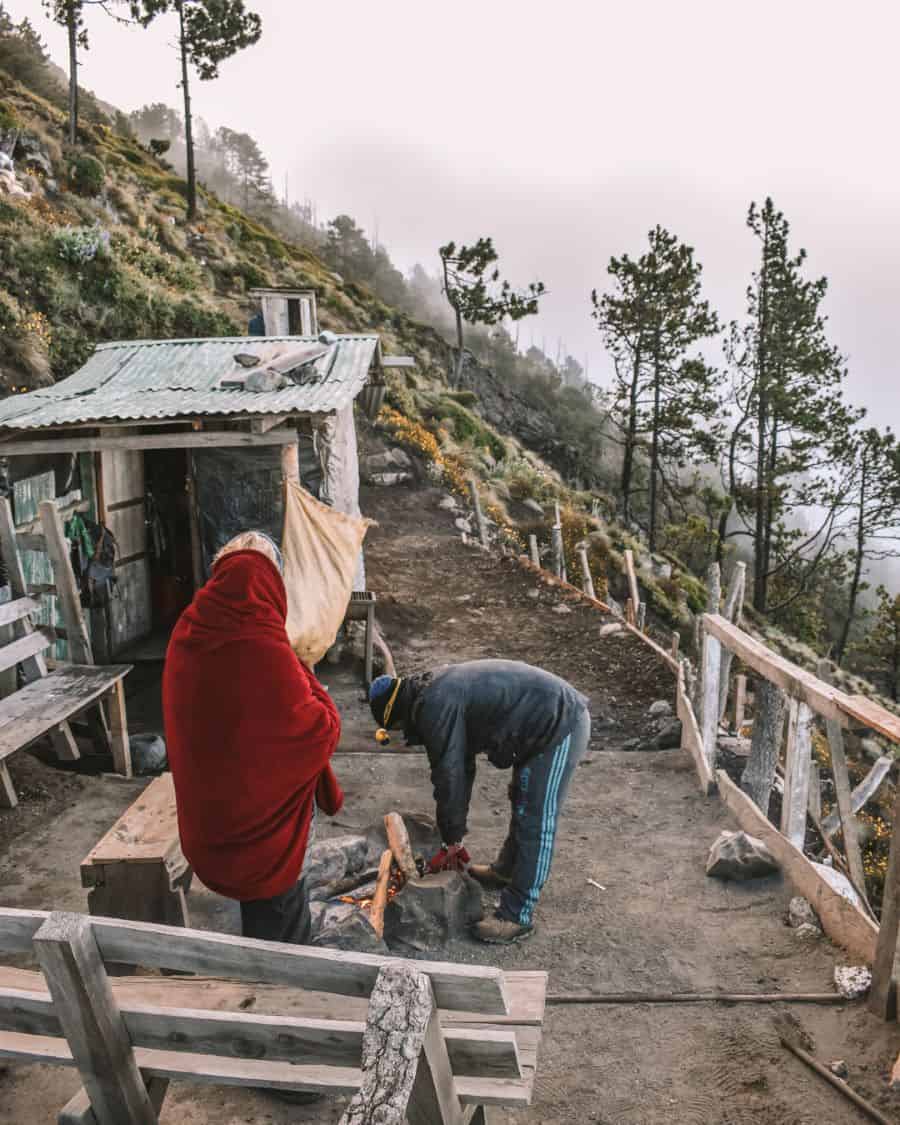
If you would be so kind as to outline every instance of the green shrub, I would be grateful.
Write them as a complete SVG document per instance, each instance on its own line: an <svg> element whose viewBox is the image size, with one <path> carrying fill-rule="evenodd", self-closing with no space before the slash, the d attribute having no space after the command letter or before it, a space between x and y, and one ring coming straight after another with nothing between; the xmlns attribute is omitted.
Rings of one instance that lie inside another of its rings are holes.
<svg viewBox="0 0 900 1125"><path fill-rule="evenodd" d="M13 109L7 105L0 103L0 130L10 130L19 128L21 125L21 121Z"/></svg>
<svg viewBox="0 0 900 1125"><path fill-rule="evenodd" d="M92 227L67 227L55 230L53 236L58 257L70 265L83 266L108 253L110 238L109 233L97 225Z"/></svg>
<svg viewBox="0 0 900 1125"><path fill-rule="evenodd" d="M89 154L81 154L72 161L69 168L69 179L74 190L79 194L89 198L97 197L103 189L105 179L105 170L103 164L97 159Z"/></svg>

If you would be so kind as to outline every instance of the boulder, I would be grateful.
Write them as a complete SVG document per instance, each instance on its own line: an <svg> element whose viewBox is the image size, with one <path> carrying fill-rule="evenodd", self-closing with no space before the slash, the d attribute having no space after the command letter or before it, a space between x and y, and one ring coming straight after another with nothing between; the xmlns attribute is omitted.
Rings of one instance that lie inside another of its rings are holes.
<svg viewBox="0 0 900 1125"><path fill-rule="evenodd" d="M554 606L552 611L558 614L562 615L571 614L572 610L569 606L563 603L559 603Z"/></svg>
<svg viewBox="0 0 900 1125"><path fill-rule="evenodd" d="M408 883L388 904L385 913L384 937L392 953L409 956L443 949L449 941L466 936L471 925L483 917L481 888L478 883L466 874L456 871L446 871L427 875L422 879Z"/></svg>
<svg viewBox="0 0 900 1125"><path fill-rule="evenodd" d="M788 913L788 921L790 926L796 929L805 924L819 927L819 921L815 912L807 900L801 896L794 896L790 901Z"/></svg>
<svg viewBox="0 0 900 1125"><path fill-rule="evenodd" d="M413 479L412 474L404 471L395 471L393 472L385 472L371 473L369 478L372 483L383 486L392 486L409 482Z"/></svg>
<svg viewBox="0 0 900 1125"><path fill-rule="evenodd" d="M816 940L822 936L822 932L818 926L808 923L803 923L794 930L794 935L798 940L806 942Z"/></svg>
<svg viewBox="0 0 900 1125"><path fill-rule="evenodd" d="M400 469L408 469L412 467L412 462L409 456L402 450L397 448L370 455L365 459L365 469L369 474L378 473Z"/></svg>
<svg viewBox="0 0 900 1125"><path fill-rule="evenodd" d="M838 1078L845 1081L849 1079L849 1068L847 1062L842 1059L834 1059L828 1065L828 1069Z"/></svg>
<svg viewBox="0 0 900 1125"><path fill-rule="evenodd" d="M459 517L455 519L454 524L457 530L467 534L472 534L472 529L471 524L467 518Z"/></svg>
<svg viewBox="0 0 900 1125"><path fill-rule="evenodd" d="M680 719L670 717L661 722L658 732L654 740L657 744L656 748L661 750L675 749L681 747L682 735L682 724Z"/></svg>
<svg viewBox="0 0 900 1125"><path fill-rule="evenodd" d="M460 505L457 499L451 495L447 495L442 497L438 504L439 509L450 511L459 511Z"/></svg>
<svg viewBox="0 0 900 1125"><path fill-rule="evenodd" d="M864 738L860 740L860 751L862 755L872 762L876 762L884 755L884 750L877 740L870 738Z"/></svg>
<svg viewBox="0 0 900 1125"><path fill-rule="evenodd" d="M672 704L667 700L661 699L654 702L649 708L648 713L651 717L655 718L663 716L670 716L672 713Z"/></svg>
<svg viewBox="0 0 900 1125"><path fill-rule="evenodd" d="M712 846L708 857L706 869L707 875L728 880L743 881L772 874L779 870L778 865L763 842L742 831L723 831Z"/></svg>
<svg viewBox="0 0 900 1125"><path fill-rule="evenodd" d="M317 841L307 852L303 873L311 887L333 882L346 876L361 872L366 866L368 841L364 835L345 835Z"/></svg>
<svg viewBox="0 0 900 1125"><path fill-rule="evenodd" d="M617 623L609 623L602 626L598 632L598 637L605 638L622 634L624 630L623 626Z"/></svg>
<svg viewBox="0 0 900 1125"><path fill-rule="evenodd" d="M384 941L377 936L366 913L360 908L352 904L339 903L327 905L322 913L312 945L337 949L368 953L387 954L388 949Z"/></svg>
<svg viewBox="0 0 900 1125"><path fill-rule="evenodd" d="M866 966L837 966L834 970L834 980L836 988L840 995L847 999L856 999L866 994L870 989L872 982L872 973Z"/></svg>
<svg viewBox="0 0 900 1125"><path fill-rule="evenodd" d="M139 776L163 772L167 765L167 752L166 743L161 735L148 734L135 734L130 737L130 747L133 770L135 774Z"/></svg>
<svg viewBox="0 0 900 1125"><path fill-rule="evenodd" d="M18 138L13 155L18 162L24 167L37 169L46 176L53 176L53 167L48 153L38 138L27 133L23 133Z"/></svg>

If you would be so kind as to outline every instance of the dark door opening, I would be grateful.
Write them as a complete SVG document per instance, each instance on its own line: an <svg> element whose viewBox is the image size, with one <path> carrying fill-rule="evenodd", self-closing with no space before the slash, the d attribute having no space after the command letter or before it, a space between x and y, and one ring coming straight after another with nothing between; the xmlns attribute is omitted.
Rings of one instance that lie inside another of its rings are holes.
<svg viewBox="0 0 900 1125"><path fill-rule="evenodd" d="M184 449L147 450L145 457L147 540L150 566L152 617L154 632L171 629L181 612L191 601L194 591L188 482L188 454Z"/></svg>

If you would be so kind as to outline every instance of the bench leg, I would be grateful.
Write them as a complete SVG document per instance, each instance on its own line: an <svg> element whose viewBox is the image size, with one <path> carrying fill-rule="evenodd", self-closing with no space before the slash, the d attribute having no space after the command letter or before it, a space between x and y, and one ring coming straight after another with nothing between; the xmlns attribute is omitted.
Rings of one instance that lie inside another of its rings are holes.
<svg viewBox="0 0 900 1125"><path fill-rule="evenodd" d="M18 800L6 763L0 762L0 807L5 808L13 808L17 806Z"/></svg>
<svg viewBox="0 0 900 1125"><path fill-rule="evenodd" d="M83 1087L66 1105L59 1114L56 1125L98 1125L97 1119L92 1108L86 1091ZM169 1083L169 1079L154 1077L145 1082L152 1106L158 1115L161 1111Z"/></svg>
<svg viewBox="0 0 900 1125"><path fill-rule="evenodd" d="M123 680L119 680L109 692L109 720L111 748L115 771L126 777L133 776Z"/></svg>
<svg viewBox="0 0 900 1125"><path fill-rule="evenodd" d="M58 759L66 761L80 760L81 754L68 722L64 722L50 732L50 736L54 751Z"/></svg>

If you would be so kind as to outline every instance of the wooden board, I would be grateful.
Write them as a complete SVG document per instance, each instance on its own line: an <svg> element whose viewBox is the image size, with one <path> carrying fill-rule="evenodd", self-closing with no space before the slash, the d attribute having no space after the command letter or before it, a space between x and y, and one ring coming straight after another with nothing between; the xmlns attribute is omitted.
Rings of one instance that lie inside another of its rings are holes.
<svg viewBox="0 0 900 1125"><path fill-rule="evenodd" d="M39 612L41 608L40 602L35 597L21 597L0 606L0 626L7 626L31 614Z"/></svg>
<svg viewBox="0 0 900 1125"><path fill-rule="evenodd" d="M74 716L97 700L131 670L129 665L96 666L66 665L48 676L28 684L13 695L0 701L0 760L44 735L64 721Z"/></svg>
<svg viewBox="0 0 900 1125"><path fill-rule="evenodd" d="M94 932L104 960L142 966L325 991L340 995L369 996L381 966L395 959L384 956L252 940L230 935L97 917L92 920ZM485 966L468 966L429 961L416 961L417 968L429 976L440 1008L500 1015L509 1015L503 971ZM0 950L28 952L32 937L47 916L45 912L0 909Z"/></svg>
<svg viewBox="0 0 900 1125"><path fill-rule="evenodd" d="M836 720L845 726L849 724L846 716L839 703L848 697L810 673L777 654L762 643L719 615L707 614L702 619L704 628L709 634L715 637L747 666L775 684L789 696L802 700L824 717Z"/></svg>
<svg viewBox="0 0 900 1125"><path fill-rule="evenodd" d="M54 642L48 630L39 629L0 648L0 670L11 668L43 652Z"/></svg>
<svg viewBox="0 0 900 1125"><path fill-rule="evenodd" d="M785 877L799 893L808 900L820 918L824 930L833 941L847 949L852 956L869 965L874 963L879 927L859 908L840 895L819 873L811 861L776 829L749 797L734 784L724 771L718 770L717 775L719 792L743 830L762 840L779 864Z"/></svg>
<svg viewBox="0 0 900 1125"><path fill-rule="evenodd" d="M121 862L146 863L163 861L180 850L173 776L169 773L164 773L154 779L100 840L82 862L82 867L99 864Z"/></svg>
<svg viewBox="0 0 900 1125"><path fill-rule="evenodd" d="M716 782L704 753L702 737L684 686L683 676L678 677L676 704L677 715L682 724L682 746L692 757L701 791L708 796L716 793Z"/></svg>
<svg viewBox="0 0 900 1125"><path fill-rule="evenodd" d="M862 695L854 695L850 696L842 695L837 703L843 714L856 720L863 725L882 734L893 741L900 744L900 718L873 701Z"/></svg>
<svg viewBox="0 0 900 1125"><path fill-rule="evenodd" d="M0 442L0 456L35 455L100 452L109 451L183 448L269 446L287 444L296 441L296 430L275 429L264 434L255 434L243 431L188 430L183 432L146 434L126 432L120 435L93 436L77 430L70 430L56 438L13 439Z"/></svg>

